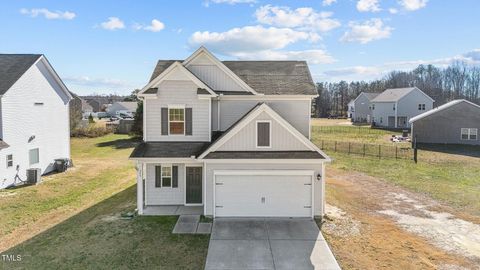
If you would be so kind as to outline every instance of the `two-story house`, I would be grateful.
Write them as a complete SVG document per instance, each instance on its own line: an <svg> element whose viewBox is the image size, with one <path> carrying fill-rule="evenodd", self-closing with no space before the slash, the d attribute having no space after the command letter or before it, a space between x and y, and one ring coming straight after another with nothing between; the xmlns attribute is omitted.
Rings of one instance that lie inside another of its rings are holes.
<svg viewBox="0 0 480 270"><path fill-rule="evenodd" d="M201 214L214 217L239 216L310 217L323 215L325 195L325 162L330 161L329 157L310 141L310 119L311 101L317 94L306 61L220 61L205 48L201 47L185 60L159 60L149 82L137 95L143 99L144 113L143 141L129 157L137 162L137 203L139 214L155 214L155 206L191 206L200 209Z"/></svg>
<svg viewBox="0 0 480 270"><path fill-rule="evenodd" d="M372 100L380 94L378 93L373 93L361 92L355 99L349 102L348 106L349 118L351 118L352 122L361 123L371 123L372 117Z"/></svg>
<svg viewBox="0 0 480 270"><path fill-rule="evenodd" d="M39 169L42 175L54 170L55 159L60 159L70 158L69 104L72 96L44 55L37 54L0 54L0 189L21 183L26 180L26 169Z"/></svg>
<svg viewBox="0 0 480 270"><path fill-rule="evenodd" d="M418 88L416 87L412 87L408 88L401 88L387 89L376 97L371 102L371 107L373 118L372 120L376 126L392 128L410 128L409 120L416 116L432 109L433 107L434 100Z"/></svg>

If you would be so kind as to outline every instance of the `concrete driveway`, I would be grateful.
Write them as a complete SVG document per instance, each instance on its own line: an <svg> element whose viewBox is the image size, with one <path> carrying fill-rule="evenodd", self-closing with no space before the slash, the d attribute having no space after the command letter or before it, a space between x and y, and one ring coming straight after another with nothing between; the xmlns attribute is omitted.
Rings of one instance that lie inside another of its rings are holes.
<svg viewBox="0 0 480 270"><path fill-rule="evenodd" d="M274 269L340 269L326 242L314 221L309 219L274 219L266 218L262 219L252 218L218 218L214 220L205 269Z"/></svg>

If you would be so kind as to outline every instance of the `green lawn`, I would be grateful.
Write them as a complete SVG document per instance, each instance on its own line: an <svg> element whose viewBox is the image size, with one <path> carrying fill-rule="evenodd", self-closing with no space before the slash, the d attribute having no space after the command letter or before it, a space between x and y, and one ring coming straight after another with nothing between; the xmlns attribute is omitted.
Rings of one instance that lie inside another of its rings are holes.
<svg viewBox="0 0 480 270"><path fill-rule="evenodd" d="M66 173L53 175L45 178L45 182L40 185L0 192L0 211L2 215L0 222L0 251L4 254L22 255L21 262L0 262L0 269L189 269L200 269L204 267L209 238L208 236L199 236L171 235L177 217L138 217L128 220L121 219L121 214L135 209L136 188L135 183L135 169L132 162L126 160L136 142L126 136L116 135L109 135L104 137L92 139L72 139L72 157L76 166Z"/></svg>
<svg viewBox="0 0 480 270"><path fill-rule="evenodd" d="M419 150L418 162L416 165L412 160L390 159L392 158L380 159L373 157L364 157L360 155L350 155L343 153L335 153L331 151L326 151L334 160L330 166L347 171L355 171L362 172L409 189L413 191L425 193L433 198L474 215L480 216L480 157L480 149L473 147L455 147L451 148L438 147L438 150L448 150L444 152L426 150ZM312 139L317 145L321 145L321 140L328 140L332 139L344 141L366 143L393 144L387 140L392 131L376 130L363 131L362 128L369 129L368 127L342 126L317 126L312 127ZM459 155L458 152L464 152L477 157ZM456 154L447 153L460 149Z"/></svg>

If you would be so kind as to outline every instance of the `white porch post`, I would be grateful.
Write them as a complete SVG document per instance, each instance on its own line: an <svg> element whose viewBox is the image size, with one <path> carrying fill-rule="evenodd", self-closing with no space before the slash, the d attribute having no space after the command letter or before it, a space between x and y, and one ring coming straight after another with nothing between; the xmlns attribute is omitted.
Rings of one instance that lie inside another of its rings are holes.
<svg viewBox="0 0 480 270"><path fill-rule="evenodd" d="M325 172L326 172L325 168L325 164L323 161L322 166L321 180L322 188L322 215L321 213L322 219L325 214L326 202L326 183L326 176Z"/></svg>
<svg viewBox="0 0 480 270"><path fill-rule="evenodd" d="M143 213L144 200L143 195L144 194L143 189L143 174L144 176L143 167L143 163L137 162L137 210L139 215L142 215Z"/></svg>

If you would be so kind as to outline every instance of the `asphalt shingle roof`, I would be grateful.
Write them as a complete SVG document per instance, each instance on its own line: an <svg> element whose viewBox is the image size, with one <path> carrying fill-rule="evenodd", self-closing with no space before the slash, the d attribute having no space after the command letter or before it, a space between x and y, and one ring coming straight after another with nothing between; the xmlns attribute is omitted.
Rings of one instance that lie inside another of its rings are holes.
<svg viewBox="0 0 480 270"><path fill-rule="evenodd" d="M417 88L415 87L410 87L408 88L399 88L387 89L383 92L381 93L372 100L370 101L377 102L393 102L397 101L415 89Z"/></svg>
<svg viewBox="0 0 480 270"><path fill-rule="evenodd" d="M197 156L202 153L206 146L210 145L210 142L143 142L136 147L130 156L130 158L160 158L164 157L169 158L188 158L192 156Z"/></svg>
<svg viewBox="0 0 480 270"><path fill-rule="evenodd" d="M5 94L12 86L42 55L40 54L0 54L0 95Z"/></svg>
<svg viewBox="0 0 480 270"><path fill-rule="evenodd" d="M223 61L222 63L226 66L239 77L248 85L256 91L263 94L272 95L317 95L316 88L312 78L306 61ZM182 62L182 60L159 60L150 79L150 82L159 75L172 64L176 61ZM212 89L221 93L224 89Z"/></svg>

